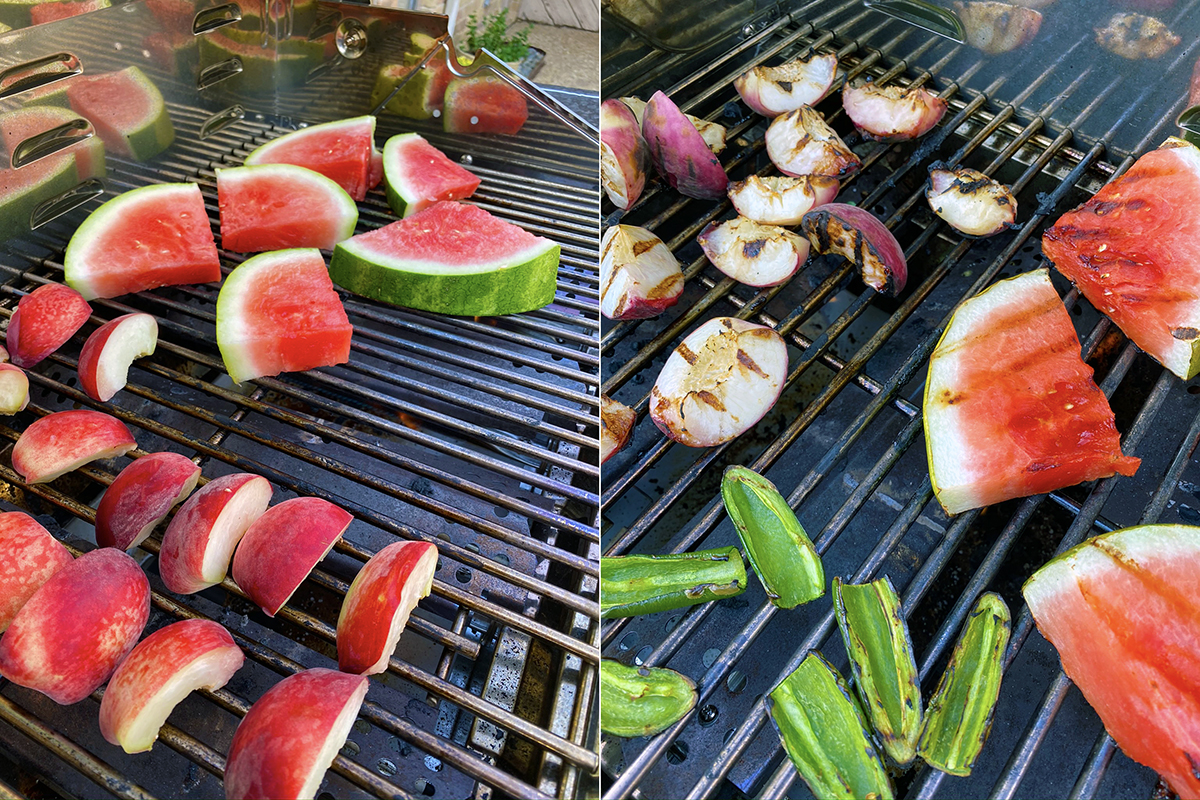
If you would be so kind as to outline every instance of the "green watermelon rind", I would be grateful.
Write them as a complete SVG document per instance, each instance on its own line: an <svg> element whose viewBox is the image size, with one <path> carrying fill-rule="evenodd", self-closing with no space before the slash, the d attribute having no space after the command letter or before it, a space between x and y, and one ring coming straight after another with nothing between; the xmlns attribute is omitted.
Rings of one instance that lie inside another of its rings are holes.
<svg viewBox="0 0 1200 800"><path fill-rule="evenodd" d="M330 263L330 275L334 283L358 295L403 307L458 316L498 316L536 310L554 301L560 252L559 244L545 240L491 264L479 265L469 273L460 267L431 262L402 259L372 249L351 239L336 246Z"/></svg>
<svg viewBox="0 0 1200 800"><path fill-rule="evenodd" d="M405 181L406 175L397 159L402 155L402 150L412 142L426 143L426 139L415 133L407 133L390 137L385 144L383 154L385 192L389 205L395 214L403 218L419 210L411 207L414 202L422 200ZM464 199L459 197L438 199Z"/></svg>
<svg viewBox="0 0 1200 800"><path fill-rule="evenodd" d="M313 209L312 213L339 217L339 239L347 239L354 235L359 213L357 203L340 185L326 176L305 167L289 164L269 163L215 170L219 180L237 182L262 176L273 177L291 181L305 181L318 187L327 194L321 208Z"/></svg>
<svg viewBox="0 0 1200 800"><path fill-rule="evenodd" d="M434 98L431 91L434 84L434 76L432 70L425 69L418 72L393 96L381 110L392 114L410 119L431 119L434 115ZM377 108L403 78L411 71L412 67L392 64L382 66L377 74L370 100L370 108Z"/></svg>
<svg viewBox="0 0 1200 800"><path fill-rule="evenodd" d="M107 201L90 214L71 237L65 252L63 262L65 283L78 292L87 300L96 299L99 295L89 279L92 272L86 266L92 258L104 259L101 242L111 226L123 224L130 208L141 204L151 197L157 202L170 203L177 193L187 193L189 200L198 189L195 183L166 183L148 185L125 192Z"/></svg>

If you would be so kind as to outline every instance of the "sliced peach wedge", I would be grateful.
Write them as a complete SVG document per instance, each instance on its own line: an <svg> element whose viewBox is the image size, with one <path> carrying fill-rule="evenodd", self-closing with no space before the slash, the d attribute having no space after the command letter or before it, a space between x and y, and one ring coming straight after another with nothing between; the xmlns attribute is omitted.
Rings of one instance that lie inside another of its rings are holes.
<svg viewBox="0 0 1200 800"><path fill-rule="evenodd" d="M112 458L125 454L137 445L128 428L119 419L104 413L85 409L51 413L35 421L19 437L12 450L12 465L28 484L49 482L66 473L97 459Z"/></svg>
<svg viewBox="0 0 1200 800"><path fill-rule="evenodd" d="M22 410L28 405L29 397L29 382L28 377L22 369L10 363L0 362L0 414L7 415L12 415Z"/></svg>
<svg viewBox="0 0 1200 800"><path fill-rule="evenodd" d="M200 467L185 456L171 452L159 452L145 455L135 460L120 472L106 491L98 506L95 521L96 542L101 546L127 550L141 544L167 515L173 507L190 494L197 484L201 472Z"/></svg>
<svg viewBox="0 0 1200 800"><path fill-rule="evenodd" d="M82 348L78 364L78 372L82 389L94 400L105 402L109 400L127 384L129 367L136 359L153 354L157 346L158 329L157 322L152 315L138 312L120 316L100 326L90 335Z"/></svg>
<svg viewBox="0 0 1200 800"><path fill-rule="evenodd" d="M73 560L70 551L31 516L22 512L0 512L0 632L5 631L19 611L36 591L54 574Z"/></svg>
<svg viewBox="0 0 1200 800"><path fill-rule="evenodd" d="M10 319L6 334L7 349L13 364L28 369L41 361L65 344L83 325L91 315L92 309L79 293L67 286L59 284L44 284L21 298Z"/></svg>

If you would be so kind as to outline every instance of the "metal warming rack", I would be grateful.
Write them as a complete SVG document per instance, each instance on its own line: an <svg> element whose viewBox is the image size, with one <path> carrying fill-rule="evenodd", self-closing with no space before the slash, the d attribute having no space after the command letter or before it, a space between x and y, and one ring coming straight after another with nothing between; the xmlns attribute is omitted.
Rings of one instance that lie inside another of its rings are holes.
<svg viewBox="0 0 1200 800"><path fill-rule="evenodd" d="M639 418L629 445L604 465L603 553L678 552L738 543L718 497L724 466L746 464L776 482L823 555L827 573L859 582L887 574L900 592L914 640L924 695L929 697L970 608L985 589L1001 592L1014 612L1013 634L991 737L969 779L917 766L896 775L898 797L1150 797L1158 777L1122 755L1062 671L1053 648L1037 633L1019 594L1023 581L1055 553L1098 533L1141 522L1200 522L1194 452L1200 438L1200 388L1177 379L1140 351L1055 275L1099 384L1112 401L1125 452L1143 458L1136 477L1108 479L947 518L933 498L926 463L920 404L926 361L957 304L999 279L1039 267L1041 230L1172 134L1200 45L1194 30L1197 2L1182 2L1161 17L1183 36L1183 44L1152 64L1112 63L1093 45L1091 27L1112 11L1064 1L1047 9L1044 33L1023 51L992 58L851 2L817 1L762 13L720 40L670 53L621 33L605 43L603 97L648 96L661 88L687 112L728 126L730 146L720 157L732 179L775 172L763 149L764 122L741 105L731 83L749 65L776 64L812 49L837 53L846 78L922 84L951 104L942 124L918 143L879 145L855 136L839 105L840 85L818 108L865 161L862 172L844 184L839 198L879 215L904 246L910 268L908 289L891 301L864 286L841 258L818 257L783 287L755 291L724 277L709 264L693 240L708 222L731 216L728 201L691 201L656 183L625 217L606 204L607 225L620 221L651 228L670 246L683 266L688 286L679 303L657 319L603 324L601 347L604 393L636 409ZM601 742L604 797L808 797L766 714L763 696L816 648L848 674L828 597L788 612L773 608L754 579L744 595L685 609L603 623L602 654L628 663L673 668L696 680L700 702L682 721L655 737ZM790 344L790 373L780 402L752 431L722 447L694 450L672 443L647 419L647 394L670 350L703 320L724 314L774 326ZM1019 199L1018 228L989 240L965 239L933 216L922 194L933 161L976 168L1012 186Z"/></svg>
<svg viewBox="0 0 1200 800"><path fill-rule="evenodd" d="M231 386L214 341L216 286L177 287L91 303L96 314L72 342L32 371L29 409L0 424L0 442L11 444L36 417L67 408L96 407L118 416L136 434L140 454L169 449L194 457L207 480L235 470L262 474L275 488L272 504L298 494L329 498L356 517L348 532L273 621L262 614L230 580L195 596L167 593L156 573L157 534L138 552L154 591L149 631L179 619L203 616L224 623L247 655L246 665L223 690L194 694L176 709L152 753L129 757L100 738L97 721L98 697L64 708L14 684L0 683L0 793L17 797L221 797L221 777L232 733L252 702L282 677L311 666L335 666L334 631L340 604L357 570L376 550L397 539L433 541L441 556L431 596L416 611L387 672L375 678L349 739L321 788L321 797L574 797L596 781L594 726L598 549L597 384L597 183L594 148L535 108L521 141L443 135L437 119L416 129L483 179L473 203L563 245L556 301L540 311L496 319L451 318L399 309L343 294L355 330L349 364ZM168 100L177 145L147 165L109 156L103 199L149 182L192 181L200 184L215 231L218 221L214 168L239 165L252 149L285 131L279 118L254 115L202 137L212 111ZM95 463L48 485L26 486L0 457L0 498L31 512L77 551L93 548L94 505L126 460ZM96 324L134 310L155 314L161 334L156 354L133 365L129 386L108 404L93 403L76 386L78 348ZM62 250L92 203L45 225L0 251L0 313L9 317L19 298L42 283L62 280ZM293 94L292 127L314 114L332 86L369 92L373 74L329 75ZM394 221L380 186L360 205L359 233ZM116 69L138 56L112 52L85 65L94 70ZM378 141L414 125L386 115L379 120ZM225 273L245 257L221 251Z"/></svg>

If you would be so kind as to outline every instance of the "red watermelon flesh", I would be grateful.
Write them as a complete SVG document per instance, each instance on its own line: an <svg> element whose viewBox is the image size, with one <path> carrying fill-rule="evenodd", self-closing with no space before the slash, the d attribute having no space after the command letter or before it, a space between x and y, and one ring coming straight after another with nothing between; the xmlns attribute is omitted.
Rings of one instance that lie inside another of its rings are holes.
<svg viewBox="0 0 1200 800"><path fill-rule="evenodd" d="M218 345L230 377L239 383L256 378L344 363L349 359L352 328L318 249L294 249L265 253L248 259L228 276L218 296L216 329Z"/></svg>
<svg viewBox="0 0 1200 800"><path fill-rule="evenodd" d="M479 178L452 160L415 132L391 137L385 145L384 154L388 201L395 214L405 217L424 209L439 201L459 200L470 197L481 183Z"/></svg>
<svg viewBox="0 0 1200 800"><path fill-rule="evenodd" d="M166 286L215 282L221 279L220 263L203 198L197 184L157 184L125 192L96 209L80 226L69 242L64 259L65 281L87 299L106 298Z"/></svg>
<svg viewBox="0 0 1200 800"><path fill-rule="evenodd" d="M1049 491L1114 474L1132 475L1141 461L1121 454L1119 436L1109 404L1093 380L1093 370L1080 359L1080 344L1068 314L1044 268L1000 282L960 306L931 357L924 399L924 420L930 471L935 493L948 514Z"/></svg>
<svg viewBox="0 0 1200 800"><path fill-rule="evenodd" d="M521 92L500 78L492 76L479 76L471 78L455 78L448 84L444 98L443 123L445 132L460 133L517 134L528 119L528 109L525 97Z"/></svg>
<svg viewBox="0 0 1200 800"><path fill-rule="evenodd" d="M1179 139L1170 139L1164 147L1142 156L1125 174L1100 190L1090 201L1063 216L1043 235L1043 253L1061 273L1073 281L1091 304L1111 318L1131 340L1181 378L1188 379L1200 371L1200 205L1194 201L1200 190L1200 149Z"/></svg>
<svg viewBox="0 0 1200 800"><path fill-rule="evenodd" d="M1102 719L1109 733L1129 757L1158 771L1182 797L1200 797L1200 779L1195 772L1200 760L1200 570L1200 527L1155 525L1126 529L1096 537L1053 560L1030 578L1023 591L1040 631L1058 650L1064 670Z"/></svg>
<svg viewBox="0 0 1200 800"><path fill-rule="evenodd" d="M77 0L73 1L51 2L40 2L29 9L32 25L42 24L67 18L97 10L110 7L111 3L107 0Z"/></svg>
<svg viewBox="0 0 1200 800"><path fill-rule="evenodd" d="M335 244L353 235L358 215L357 206L347 193L332 180L305 168L284 163L216 170L223 249L234 252L245 253L304 247L332 249Z"/></svg>
<svg viewBox="0 0 1200 800"><path fill-rule="evenodd" d="M245 162L246 166L271 163L286 163L309 168L334 180L356 201L364 200L373 180L372 164L375 152L374 139L375 118L371 115L303 128L275 139L252 152Z"/></svg>
<svg viewBox="0 0 1200 800"><path fill-rule="evenodd" d="M98 135L111 153L146 161L167 149L174 141L174 130L160 91L138 67L132 66L115 72L80 76L67 84L67 95L71 108L91 121Z"/></svg>

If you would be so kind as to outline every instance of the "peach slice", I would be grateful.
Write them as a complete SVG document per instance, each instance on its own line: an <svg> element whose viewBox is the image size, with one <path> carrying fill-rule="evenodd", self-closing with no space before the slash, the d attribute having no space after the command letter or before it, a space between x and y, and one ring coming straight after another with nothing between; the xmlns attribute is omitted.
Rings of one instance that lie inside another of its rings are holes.
<svg viewBox="0 0 1200 800"><path fill-rule="evenodd" d="M29 515L22 512L0 512L0 632L6 630L16 615L34 593L54 574L73 560L70 552L41 525Z"/></svg>
<svg viewBox="0 0 1200 800"><path fill-rule="evenodd" d="M92 309L79 293L67 286L59 284L44 284L20 299L9 321L6 340L12 363L27 370L54 352L71 338L90 317Z"/></svg>
<svg viewBox="0 0 1200 800"><path fill-rule="evenodd" d="M186 619L161 628L136 645L112 676L101 701L99 715L100 730L106 740L132 754L150 750L167 718L176 705L197 688L217 689L225 685L244 662L244 655L225 628L216 622L205 619Z"/></svg>
<svg viewBox="0 0 1200 800"><path fill-rule="evenodd" d="M186 500L175 515L164 534L159 556L159 573L168 590L182 594L191 594L219 583L224 579L235 549L247 530L267 509L272 493L271 485L264 477L246 473L236 473L215 478Z"/></svg>
<svg viewBox="0 0 1200 800"><path fill-rule="evenodd" d="M368 688L369 678L328 669L312 668L289 676L268 690L250 709L235 732L228 756L224 777L225 797L229 800L240 798L313 798L325 774L347 738Z"/></svg>
<svg viewBox="0 0 1200 800"><path fill-rule="evenodd" d="M150 587L146 576L133 557L113 548L102 548L80 556L52 575L18 612L0 642L0 675L19 685L42 692L59 704L67 705L79 702L101 686L135 645L149 617Z"/></svg>
<svg viewBox="0 0 1200 800"><path fill-rule="evenodd" d="M10 363L0 362L0 414L7 415L16 414L27 406L29 399L29 384L28 377L22 369Z"/></svg>
<svg viewBox="0 0 1200 800"><path fill-rule="evenodd" d="M437 548L432 544L421 542L397 542L385 547L368 560L353 581L342 604L337 626L338 669L355 674L376 674L385 671L411 612L420 599L429 595L438 560Z"/></svg>
<svg viewBox="0 0 1200 800"><path fill-rule="evenodd" d="M101 546L127 550L142 543L175 506L191 493L197 483L201 473L200 467L183 455L171 452L157 452L140 457L123 469L108 488L98 506L95 521L96 542Z"/></svg>
<svg viewBox="0 0 1200 800"><path fill-rule="evenodd" d="M232 562L232 578L267 615L273 617L300 585L315 566L331 549L352 520L350 514L332 503L316 497L300 497L288 500L269 509L249 527L237 549Z"/></svg>
<svg viewBox="0 0 1200 800"><path fill-rule="evenodd" d="M120 316L100 326L89 336L82 349L78 364L78 373L82 388L89 397L105 403L126 385L130 366L134 360L152 354L156 348L158 332L157 322L152 315L138 312Z"/></svg>
<svg viewBox="0 0 1200 800"><path fill-rule="evenodd" d="M123 455L135 447L136 442L128 428L119 420L105 413L89 410L73 410L52 413L35 421L19 437L12 450L12 465L28 484L49 482L68 472L95 460Z"/></svg>

